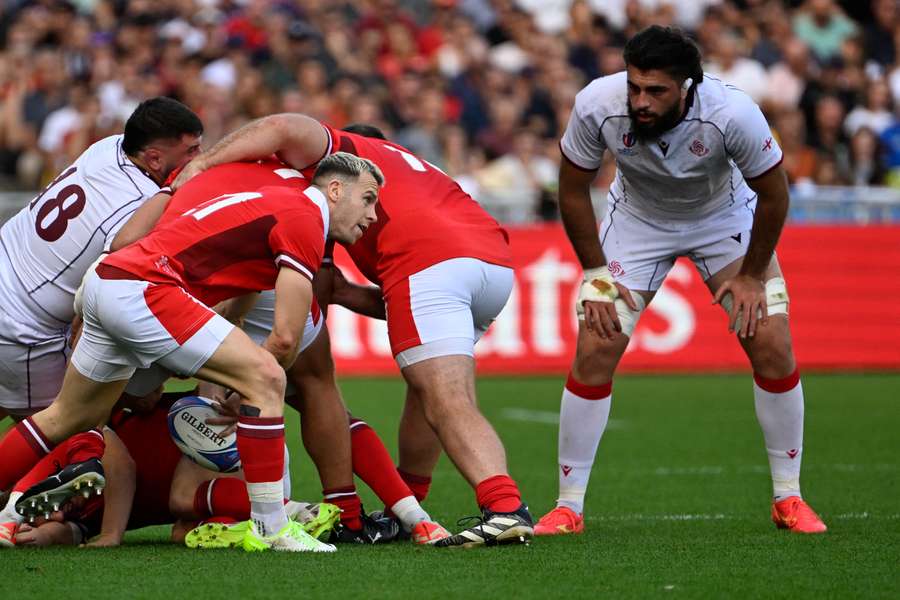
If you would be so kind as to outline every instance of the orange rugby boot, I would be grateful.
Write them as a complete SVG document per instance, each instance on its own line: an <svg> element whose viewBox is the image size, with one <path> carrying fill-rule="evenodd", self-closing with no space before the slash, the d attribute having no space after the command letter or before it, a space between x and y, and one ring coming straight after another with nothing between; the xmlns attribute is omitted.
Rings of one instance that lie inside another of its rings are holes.
<svg viewBox="0 0 900 600"><path fill-rule="evenodd" d="M827 529L825 524L806 502L796 496L791 496L780 501L773 502L772 511L772 519L778 528L785 528L797 533L824 533Z"/></svg>
<svg viewBox="0 0 900 600"><path fill-rule="evenodd" d="M535 526L534 531L535 535L550 535L579 534L583 532L584 528L584 521L583 516L578 514L566 507L557 507L542 517Z"/></svg>
<svg viewBox="0 0 900 600"><path fill-rule="evenodd" d="M413 526L410 535L413 542L418 545L431 545L442 539L450 537L451 534L442 526L436 522L426 521L421 521Z"/></svg>
<svg viewBox="0 0 900 600"><path fill-rule="evenodd" d="M0 548L6 547L10 548L15 547L15 538L18 527L18 523L11 521L12 522L0 523Z"/></svg>

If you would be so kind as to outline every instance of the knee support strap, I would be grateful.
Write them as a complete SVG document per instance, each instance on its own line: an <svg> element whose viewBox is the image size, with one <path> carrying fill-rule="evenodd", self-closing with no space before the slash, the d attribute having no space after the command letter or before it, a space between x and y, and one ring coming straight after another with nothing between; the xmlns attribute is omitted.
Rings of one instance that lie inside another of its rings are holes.
<svg viewBox="0 0 900 600"><path fill-rule="evenodd" d="M622 329L622 333L631 338L641 314L646 305L644 298L639 294L632 291L631 295L638 309L635 311L631 310L623 299L619 297L614 300L614 304Z"/></svg>
<svg viewBox="0 0 900 600"><path fill-rule="evenodd" d="M779 276L766 281L765 286L767 309L767 315L783 314L787 315L789 312L789 297L787 292L785 280ZM733 296L729 293L723 297L721 304L726 313L730 315L733 304ZM741 327L741 317L738 316L735 327L735 331L739 331ZM762 318L762 313L759 309L757 317Z"/></svg>

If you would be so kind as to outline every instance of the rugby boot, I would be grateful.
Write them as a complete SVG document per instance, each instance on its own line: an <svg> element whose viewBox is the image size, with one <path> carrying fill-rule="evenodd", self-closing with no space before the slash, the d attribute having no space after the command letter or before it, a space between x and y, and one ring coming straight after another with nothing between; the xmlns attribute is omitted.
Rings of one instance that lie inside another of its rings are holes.
<svg viewBox="0 0 900 600"><path fill-rule="evenodd" d="M12 522L0 523L0 548L12 548L16 546L15 538L18 528L18 523L14 521L10 521Z"/></svg>
<svg viewBox="0 0 900 600"><path fill-rule="evenodd" d="M522 503L516 511L509 513L494 513L484 508L482 517L469 517L457 523L461 526L476 520L476 524L456 534L438 541L433 546L438 547L465 547L492 546L514 544L529 544L534 535L533 521L526 505Z"/></svg>
<svg viewBox="0 0 900 600"><path fill-rule="evenodd" d="M813 534L827 532L827 527L817 514L799 496L791 496L780 501L773 502L772 509L772 519L778 528L788 529L796 533L804 533Z"/></svg>
<svg viewBox="0 0 900 600"><path fill-rule="evenodd" d="M106 483L102 464L98 458L93 458L86 461L70 464L55 474L27 489L15 504L16 511L32 523L39 515L49 519L51 513L59 510L72 498L78 495L88 498L92 495L101 495Z"/></svg>
<svg viewBox="0 0 900 600"><path fill-rule="evenodd" d="M276 535L265 537L259 534L254 523L249 522L248 529L242 541L242 547L248 552L268 551L287 552L305 552L328 553L337 551L335 546L321 542L307 533L299 523L290 520Z"/></svg>
<svg viewBox="0 0 900 600"><path fill-rule="evenodd" d="M328 541L332 543L380 544L396 541L402 529L397 521L389 517L382 516L377 519L364 513L360 516L363 526L359 529L352 529L339 522L335 526Z"/></svg>
<svg viewBox="0 0 900 600"><path fill-rule="evenodd" d="M541 518L534 528L535 536L574 534L579 534L583 532L584 528L584 520L583 516L566 507L556 507Z"/></svg>

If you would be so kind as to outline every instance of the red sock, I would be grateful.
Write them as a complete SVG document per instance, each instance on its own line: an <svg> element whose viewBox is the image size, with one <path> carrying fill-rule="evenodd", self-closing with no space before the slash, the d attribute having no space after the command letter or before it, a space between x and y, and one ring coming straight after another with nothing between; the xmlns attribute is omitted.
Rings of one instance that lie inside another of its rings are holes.
<svg viewBox="0 0 900 600"><path fill-rule="evenodd" d="M194 503L195 515L202 519L212 516L229 517L237 521L244 521L250 519L250 502L245 482L239 479L230 477L224 477L205 481L199 486L195 494Z"/></svg>
<svg viewBox="0 0 900 600"><path fill-rule="evenodd" d="M284 417L267 418L242 416L238 419L237 438L237 444L246 483L255 483L279 482L283 479L284 457Z"/></svg>
<svg viewBox="0 0 900 600"><path fill-rule="evenodd" d="M476 497L478 505L493 512L507 513L516 511L522 503L520 493L516 483L507 475L496 475L482 481L476 487Z"/></svg>
<svg viewBox="0 0 900 600"><path fill-rule="evenodd" d="M347 487L329 489L323 490L324 501L338 506L341 510L341 523L350 529L357 530L362 528L361 514L362 510L361 503L354 486L345 486Z"/></svg>
<svg viewBox="0 0 900 600"><path fill-rule="evenodd" d="M62 444L66 446L67 450L67 464L71 464L85 461L94 458L101 459L105 450L105 441L102 432L98 429L93 429L86 432L77 434L71 437Z"/></svg>
<svg viewBox="0 0 900 600"><path fill-rule="evenodd" d="M399 474L389 453L377 433L365 422L359 419L351 418L350 423L353 472L368 485L388 508L392 507L395 503L403 498L414 495Z"/></svg>
<svg viewBox="0 0 900 600"><path fill-rule="evenodd" d="M425 500L429 492L432 478L428 476L415 475L398 469L398 473L403 480L414 494L417 501L421 503Z"/></svg>
<svg viewBox="0 0 900 600"><path fill-rule="evenodd" d="M16 425L5 434L0 441L0 491L9 489L33 467L38 461L52 450L55 445L51 443L29 417Z"/></svg>

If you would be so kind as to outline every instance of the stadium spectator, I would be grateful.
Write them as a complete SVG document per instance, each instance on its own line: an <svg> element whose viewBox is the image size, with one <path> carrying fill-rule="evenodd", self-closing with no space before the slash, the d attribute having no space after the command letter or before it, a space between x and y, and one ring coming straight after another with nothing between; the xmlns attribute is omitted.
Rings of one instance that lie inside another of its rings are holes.
<svg viewBox="0 0 900 600"><path fill-rule="evenodd" d="M0 177L5 188L37 189L51 179L58 166L107 133L116 131L141 100L163 93L184 101L205 120L207 145L259 115L282 110L312 114L337 125L370 120L436 164L452 162L460 177L470 176L487 161L513 154L516 135L524 127L536 134L537 154L558 162L557 143L577 91L593 78L622 71L621 48L632 34L651 23L675 23L691 32L710 61L708 70L758 99L773 124L798 107L804 112L810 145L817 143L815 108L824 96L837 95L845 118L839 127L850 136L863 124L879 135L893 120L890 98L900 97L898 47L900 14L894 0L874 0L869 7L850 0L508 0L346 0L306 2L283 0L156 0L98 0L91 2L45 0L9 3L0 14ZM786 162L795 148L802 154L795 162L809 166L804 144L786 144ZM92 101L100 105L93 126L73 116L94 110ZM883 79L890 91L885 105Z"/></svg>

